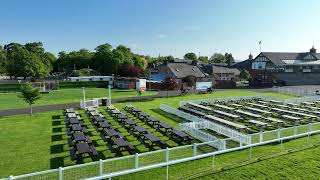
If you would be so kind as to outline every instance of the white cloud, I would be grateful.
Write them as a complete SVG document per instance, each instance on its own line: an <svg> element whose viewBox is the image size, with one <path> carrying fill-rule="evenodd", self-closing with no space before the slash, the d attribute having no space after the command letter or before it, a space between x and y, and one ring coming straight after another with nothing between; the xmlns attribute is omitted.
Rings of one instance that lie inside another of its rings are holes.
<svg viewBox="0 0 320 180"><path fill-rule="evenodd" d="M160 39L167 38L169 36L165 34L158 34L157 33L156 38Z"/></svg>

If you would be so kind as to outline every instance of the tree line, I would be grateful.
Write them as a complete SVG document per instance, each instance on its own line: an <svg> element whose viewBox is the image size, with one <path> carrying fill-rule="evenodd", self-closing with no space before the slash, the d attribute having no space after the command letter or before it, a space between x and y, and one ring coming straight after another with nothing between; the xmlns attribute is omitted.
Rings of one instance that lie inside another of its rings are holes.
<svg viewBox="0 0 320 180"><path fill-rule="evenodd" d="M51 53L45 50L41 42L33 42L25 44L11 43L0 47L0 74L5 74L14 77L31 77L35 79L47 77L49 75L56 72L63 72L68 75L72 74L75 71L82 72L86 72L90 69L93 70L102 75L116 75L133 77L144 76L148 76L148 63L155 62L170 62L175 59L172 55L167 56L151 57L138 54L132 52L131 49L123 45L120 45L114 48L109 43L102 44L98 46L92 51L85 49L81 49L76 51L72 51L68 53L64 51L58 53L58 57ZM197 57L195 53L189 52L184 55L184 59L201 61L205 63L221 63L232 64L234 60L231 53L222 54L218 53L213 54L209 59L207 56L201 56Z"/></svg>
<svg viewBox="0 0 320 180"><path fill-rule="evenodd" d="M184 59L193 60L202 61L200 62L207 63L221 63L229 65L229 66L235 62L235 61L231 53L227 53L223 54L219 53L214 53L210 58L207 56L201 56L197 57L197 55L195 53L191 52L184 54Z"/></svg>

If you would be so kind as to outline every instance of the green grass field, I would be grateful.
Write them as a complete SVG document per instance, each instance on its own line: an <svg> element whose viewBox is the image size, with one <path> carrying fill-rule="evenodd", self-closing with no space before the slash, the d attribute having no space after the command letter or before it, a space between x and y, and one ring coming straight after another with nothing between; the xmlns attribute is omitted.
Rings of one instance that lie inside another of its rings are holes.
<svg viewBox="0 0 320 180"><path fill-rule="evenodd" d="M82 89L73 88L69 89L54 90L47 94L41 94L41 99L36 102L37 103L32 106L48 105L68 103L75 102L80 102L80 98L83 97L82 93ZM7 109L19 108L28 107L28 105L20 98L18 96L19 93L0 93L0 110ZM86 99L89 99L103 97L108 97L108 89L102 88L86 88ZM116 98L133 97L138 96L137 91L131 90L122 90L112 89L112 98ZM142 96L153 95L157 93L154 91L142 92Z"/></svg>
<svg viewBox="0 0 320 180"><path fill-rule="evenodd" d="M169 179L228 179L309 179L319 179L320 172L319 169L319 165L320 135L314 135L309 138L306 137L284 142L282 146L278 143L261 146L252 148L252 157L249 156L249 149L242 150L219 155L216 155L214 159L214 168L213 166L212 157L176 164L169 167ZM111 179L138 179L142 177L145 179L166 179L166 167L141 172L114 178Z"/></svg>
<svg viewBox="0 0 320 180"><path fill-rule="evenodd" d="M60 166L68 166L76 163L70 160L65 132L65 126L62 119L52 119L52 116L58 115L62 115L62 111L52 111L50 112L34 114L33 116L25 115L21 115L5 117L0 118L0 141L2 146L5 147L0 154L0 178L11 174L15 175L56 168ZM177 107L181 100L186 100L208 98L235 96L243 96L254 95L269 96L285 98L289 98L291 96L273 93L258 93L250 91L240 90L230 90L228 91L221 91L205 95L192 95L180 97L163 98L159 98L149 101L114 104L120 109L127 104L131 104L137 107L167 123L175 127L179 123L183 120L164 112L159 109L159 105L162 103ZM106 146L92 127L85 115L84 118L89 130L92 130L91 137L97 147L100 158L104 159L116 156L108 150ZM116 126L121 133L134 142L140 152L148 151L138 142L124 129L115 122L112 124ZM167 139L160 134L154 134L163 139L171 146L176 146L176 143ZM143 126L154 132L154 129L144 125ZM89 162L93 160L87 159L83 162Z"/></svg>

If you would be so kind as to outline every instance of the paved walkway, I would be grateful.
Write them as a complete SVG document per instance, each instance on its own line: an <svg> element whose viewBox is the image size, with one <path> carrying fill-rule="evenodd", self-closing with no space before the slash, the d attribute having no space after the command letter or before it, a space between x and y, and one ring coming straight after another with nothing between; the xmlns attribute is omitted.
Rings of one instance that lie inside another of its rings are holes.
<svg viewBox="0 0 320 180"><path fill-rule="evenodd" d="M112 103L126 102L133 101L150 100L154 98L169 97L175 96L179 96L180 95L180 91L159 91L159 93L155 95L147 96L123 98L116 99L112 99ZM78 102L74 103L57 104L53 105L46 105L33 107L33 113L45 112L49 111L60 110L68 108L78 108L80 107L80 103ZM21 108L17 109L12 109L4 110L0 110L0 116L9 116L13 115L26 114L30 113L30 108Z"/></svg>

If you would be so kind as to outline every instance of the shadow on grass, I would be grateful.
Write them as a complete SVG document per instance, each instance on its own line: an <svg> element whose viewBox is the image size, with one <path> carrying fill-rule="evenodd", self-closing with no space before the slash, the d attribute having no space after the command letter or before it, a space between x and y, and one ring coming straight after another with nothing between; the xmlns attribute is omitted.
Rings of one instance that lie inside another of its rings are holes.
<svg viewBox="0 0 320 180"><path fill-rule="evenodd" d="M53 135L52 134L51 139L52 142L57 141L61 141L63 138L63 136L61 135Z"/></svg>
<svg viewBox="0 0 320 180"><path fill-rule="evenodd" d="M61 121L52 121L52 126L57 126L61 125Z"/></svg>
<svg viewBox="0 0 320 180"><path fill-rule="evenodd" d="M64 152L63 146L65 146L63 144L60 144L56 145L52 145L50 148L50 153L53 154L60 153Z"/></svg>
<svg viewBox="0 0 320 180"><path fill-rule="evenodd" d="M53 115L52 118L52 120L61 119L60 115Z"/></svg>
<svg viewBox="0 0 320 180"><path fill-rule="evenodd" d="M53 157L55 158L51 158L50 161L50 167L51 169L55 169L61 167L65 166L64 165L64 157Z"/></svg>
<svg viewBox="0 0 320 180"><path fill-rule="evenodd" d="M58 128L52 128L52 132L55 133L62 132L62 128L60 127Z"/></svg>
<svg viewBox="0 0 320 180"><path fill-rule="evenodd" d="M178 123L182 123L183 121L183 119L179 117L168 113L160 109L151 109L152 111L165 117Z"/></svg>

